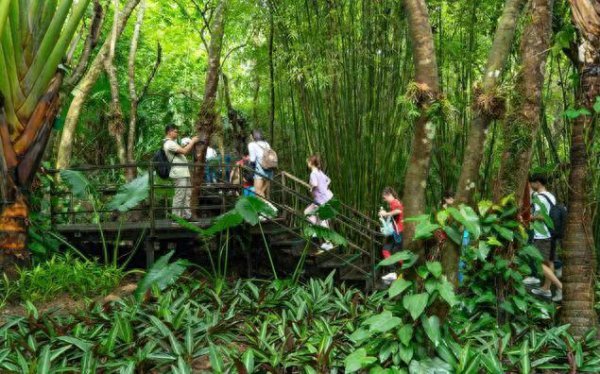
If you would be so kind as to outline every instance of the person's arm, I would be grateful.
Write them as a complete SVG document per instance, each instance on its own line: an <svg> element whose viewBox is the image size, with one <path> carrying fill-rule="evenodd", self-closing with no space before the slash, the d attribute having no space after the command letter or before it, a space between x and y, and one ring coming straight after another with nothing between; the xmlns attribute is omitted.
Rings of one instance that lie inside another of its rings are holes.
<svg viewBox="0 0 600 374"><path fill-rule="evenodd" d="M393 210L385 213L385 216L396 216L402 213L402 210L400 209L395 209Z"/></svg>
<svg viewBox="0 0 600 374"><path fill-rule="evenodd" d="M248 146L249 157L249 161L252 163L256 163L257 156L257 152L256 147L254 143L249 143Z"/></svg>
<svg viewBox="0 0 600 374"><path fill-rule="evenodd" d="M170 142L167 147L168 150L176 154L180 154L185 155L189 154L199 140L199 138L197 137L193 137L190 142L184 147L179 146L175 141L170 141Z"/></svg>
<svg viewBox="0 0 600 374"><path fill-rule="evenodd" d="M312 172L311 171L309 182L311 189L311 191L317 188L318 186L318 179L316 173Z"/></svg>

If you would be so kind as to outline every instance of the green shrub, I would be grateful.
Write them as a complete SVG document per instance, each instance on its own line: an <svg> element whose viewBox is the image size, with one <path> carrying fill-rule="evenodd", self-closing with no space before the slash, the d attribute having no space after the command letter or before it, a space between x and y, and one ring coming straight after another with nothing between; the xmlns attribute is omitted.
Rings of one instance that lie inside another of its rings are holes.
<svg viewBox="0 0 600 374"><path fill-rule="evenodd" d="M45 302L63 294L67 294L73 298L92 297L110 292L119 284L124 275L123 269L104 266L92 261L80 259L68 253L64 255L55 255L47 261L40 263L33 267L20 270L18 280L12 283L4 282L5 293L10 293L21 301L40 302Z"/></svg>

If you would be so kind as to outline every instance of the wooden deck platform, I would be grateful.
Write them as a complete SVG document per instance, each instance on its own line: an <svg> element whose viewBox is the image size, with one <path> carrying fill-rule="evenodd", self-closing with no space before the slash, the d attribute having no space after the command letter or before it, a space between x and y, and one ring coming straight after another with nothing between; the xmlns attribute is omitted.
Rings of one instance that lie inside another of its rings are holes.
<svg viewBox="0 0 600 374"><path fill-rule="evenodd" d="M59 224L55 226L56 230L62 235L68 238L72 238L83 241L95 241L100 240L99 233L101 228L106 240L113 240L118 237L124 240L129 240L136 239L141 235L147 235L151 230L151 221L144 222L104 222L100 224ZM155 236L161 239L174 239L195 238L197 234L181 226L177 223L170 220L155 220L154 227ZM198 227L205 228L211 225L212 218L201 218L196 221L190 223Z"/></svg>

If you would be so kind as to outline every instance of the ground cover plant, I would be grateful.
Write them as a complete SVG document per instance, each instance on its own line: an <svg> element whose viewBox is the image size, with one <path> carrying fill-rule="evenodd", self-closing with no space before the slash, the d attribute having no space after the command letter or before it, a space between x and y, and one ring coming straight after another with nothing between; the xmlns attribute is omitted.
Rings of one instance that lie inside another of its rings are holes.
<svg viewBox="0 0 600 374"><path fill-rule="evenodd" d="M172 253L160 259L141 281L135 295L105 304L95 303L74 314L40 314L32 303L28 304L28 316L11 318L0 330L0 368L14 372L149 372L153 371L190 372L332 372L417 373L596 372L600 369L600 343L594 330L578 340L567 333L568 327L554 324L555 310L550 304L528 295L519 281L531 271L526 261L540 255L522 239L522 226L514 220L517 214L513 198L507 198L500 204L480 203L478 214L464 206L441 211L435 218L421 217L417 226L418 238L429 241L439 229L448 232L450 240L458 230L468 227L473 236L463 258L466 262L464 283L457 294L446 277L435 250L444 242L434 242L429 262L419 263L413 253L404 250L379 264L387 267L402 259L402 275L389 288L369 295L359 290L335 285L333 273L326 279L258 281L247 280L227 281L219 271L199 281L198 274L182 275L189 264L181 260L169 262Z"/></svg>

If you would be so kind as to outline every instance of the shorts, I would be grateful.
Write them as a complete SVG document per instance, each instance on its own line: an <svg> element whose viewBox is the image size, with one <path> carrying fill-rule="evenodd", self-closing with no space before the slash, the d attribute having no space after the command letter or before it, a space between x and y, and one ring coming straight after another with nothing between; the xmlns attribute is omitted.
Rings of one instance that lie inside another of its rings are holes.
<svg viewBox="0 0 600 374"><path fill-rule="evenodd" d="M261 162L256 162L255 173L256 171L254 178L257 179L272 179L274 175L274 171L272 170L268 170L264 169L260 163Z"/></svg>
<svg viewBox="0 0 600 374"><path fill-rule="evenodd" d="M556 252L555 247L552 239L537 239L533 241L533 245L538 249L542 256L545 263L550 263L554 261L556 256Z"/></svg>
<svg viewBox="0 0 600 374"><path fill-rule="evenodd" d="M400 240L397 240L393 235L385 238L384 244L383 246L383 250L388 251L393 254L401 251L403 247L402 233L397 233L399 234L395 234L398 236Z"/></svg>

